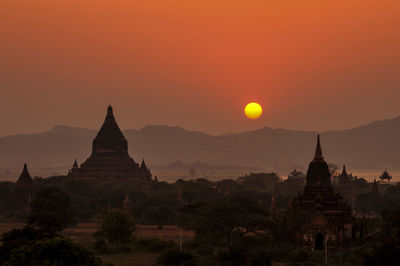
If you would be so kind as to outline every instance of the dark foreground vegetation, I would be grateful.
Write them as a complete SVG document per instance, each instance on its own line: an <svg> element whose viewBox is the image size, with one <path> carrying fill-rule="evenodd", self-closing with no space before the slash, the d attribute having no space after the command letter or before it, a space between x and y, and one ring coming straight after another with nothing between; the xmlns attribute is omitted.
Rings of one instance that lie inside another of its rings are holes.
<svg viewBox="0 0 400 266"><path fill-rule="evenodd" d="M234 180L227 180L212 182L202 179L188 181L180 180L173 184L155 182L146 187L130 184L122 186L111 184L93 185L79 181L71 180L65 177L35 178L33 186L35 193L27 208L15 208L14 183L6 182L0 183L0 213L4 222L26 222L26 226L3 234L0 249L0 265L104 265L98 257L110 254L136 254L154 253L158 258L156 262L160 265L269 265L273 262L282 262L291 265L318 265L324 263L324 253L311 250L303 247L296 242L296 235L303 221L309 218L306 214L293 213L287 210L292 198L303 189L304 183L298 180L281 181L275 173L270 174L253 174ZM328 251L328 265L400 265L400 186L390 185L379 193L373 192L369 183L362 179L358 179L345 186L351 186L355 196L356 219L367 218L367 227L363 238L347 242L346 248ZM182 229L194 231L194 237L181 242L139 237L136 233L138 224L156 225L161 229L166 225L179 225ZM96 222L98 229L93 236L94 242L89 246L83 246L65 237L63 230L79 222ZM336 183L335 189L339 191L344 188Z"/></svg>

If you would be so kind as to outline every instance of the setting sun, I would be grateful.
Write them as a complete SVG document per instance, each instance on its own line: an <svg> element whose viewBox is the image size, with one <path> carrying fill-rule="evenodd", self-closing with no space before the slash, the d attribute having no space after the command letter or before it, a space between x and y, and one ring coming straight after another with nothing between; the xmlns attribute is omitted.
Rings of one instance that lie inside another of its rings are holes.
<svg viewBox="0 0 400 266"><path fill-rule="evenodd" d="M252 103L247 104L244 110L245 115L250 119L258 119L262 114L262 109L261 105L255 102L250 102Z"/></svg>

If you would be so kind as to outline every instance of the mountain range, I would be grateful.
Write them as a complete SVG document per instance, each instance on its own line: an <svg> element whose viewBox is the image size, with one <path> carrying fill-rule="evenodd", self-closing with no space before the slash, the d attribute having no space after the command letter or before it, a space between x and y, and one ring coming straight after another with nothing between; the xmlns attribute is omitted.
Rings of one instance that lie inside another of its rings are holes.
<svg viewBox="0 0 400 266"><path fill-rule="evenodd" d="M267 169L283 167L305 167L312 158L315 147L317 133L310 131L298 131L266 127L253 131L215 136L200 132L186 130L180 127L160 126L144 126L141 130L132 129L124 130L124 135L128 138L130 154L139 163L144 157L148 165L167 165L172 162L179 161L186 163L200 162L215 165L226 165L256 167ZM325 159L332 163L349 165L354 169L361 169L400 168L400 117L375 122L352 129L322 132L321 139ZM26 162L35 167L70 167L76 157L80 164L91 154L91 143L96 134L96 130L87 129L64 126L57 126L47 132L36 134L24 134L4 137L0 137L0 167L18 167Z"/></svg>

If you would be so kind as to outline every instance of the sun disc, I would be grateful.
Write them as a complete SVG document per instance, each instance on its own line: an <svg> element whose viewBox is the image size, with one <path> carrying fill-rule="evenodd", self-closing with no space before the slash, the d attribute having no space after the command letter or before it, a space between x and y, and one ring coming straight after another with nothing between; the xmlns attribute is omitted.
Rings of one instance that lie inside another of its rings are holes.
<svg viewBox="0 0 400 266"><path fill-rule="evenodd" d="M255 102L250 102L252 103L247 104L244 110L245 115L250 119L258 119L262 114L262 109L261 105Z"/></svg>

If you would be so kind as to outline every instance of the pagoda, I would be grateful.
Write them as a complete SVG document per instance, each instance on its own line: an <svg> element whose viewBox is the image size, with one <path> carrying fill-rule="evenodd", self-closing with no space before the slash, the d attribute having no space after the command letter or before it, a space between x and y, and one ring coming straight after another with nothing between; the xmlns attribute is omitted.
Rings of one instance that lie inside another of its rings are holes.
<svg viewBox="0 0 400 266"><path fill-rule="evenodd" d="M298 195L293 201L291 205L292 210L298 213L302 213L307 216L307 220L302 226L302 230L299 231L298 236L299 242L313 250L321 250L326 248L335 248L344 246L346 238L351 238L353 218L351 214L351 210L347 203L345 203L341 195L334 193L331 181L331 175L328 165L324 159L322 152L319 135L318 134L317 145L315 155L308 168L306 184L302 195Z"/></svg>
<svg viewBox="0 0 400 266"><path fill-rule="evenodd" d="M388 172L386 168L385 170L379 178L383 181L386 180L389 182L391 182L389 181L393 178L392 177Z"/></svg>
<svg viewBox="0 0 400 266"><path fill-rule="evenodd" d="M28 170L27 164L25 163L21 174L16 183L15 188L13 192L10 197L10 205L13 206L17 209L28 209L32 195L33 189L33 180Z"/></svg>
<svg viewBox="0 0 400 266"><path fill-rule="evenodd" d="M19 188L32 188L33 180L28 170L27 164L25 162L23 169L23 170L19 178L16 183L16 186Z"/></svg>
<svg viewBox="0 0 400 266"><path fill-rule="evenodd" d="M355 197L354 189L353 188L352 181L356 180L358 176L353 176L352 174L348 174L347 170L345 165L343 165L343 169L341 173L338 177L339 181L336 187L337 191L343 195L346 201L352 204L353 209L354 209Z"/></svg>
<svg viewBox="0 0 400 266"><path fill-rule="evenodd" d="M130 156L128 152L128 143L116 121L113 112L113 108L109 105L105 120L99 132L93 141L92 152L89 158L79 166L75 159L73 167L69 172L68 176L76 179L80 179L88 181L99 182L129 181L136 180L151 180L151 174L143 160L141 167Z"/></svg>
<svg viewBox="0 0 400 266"><path fill-rule="evenodd" d="M306 178L306 176L303 172L299 171L297 171L296 169L294 170L288 175L288 179L291 180L296 180L300 181L305 182Z"/></svg>

